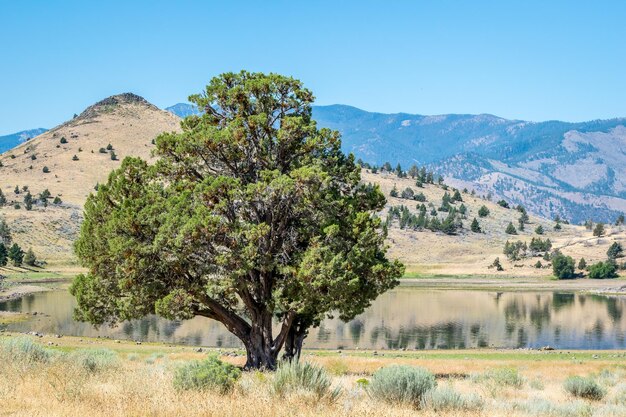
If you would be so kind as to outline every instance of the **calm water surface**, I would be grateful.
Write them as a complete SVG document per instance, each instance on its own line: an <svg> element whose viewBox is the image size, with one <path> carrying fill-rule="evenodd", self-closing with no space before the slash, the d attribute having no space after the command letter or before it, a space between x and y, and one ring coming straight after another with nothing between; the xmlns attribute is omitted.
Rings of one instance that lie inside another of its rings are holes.
<svg viewBox="0 0 626 417"><path fill-rule="evenodd" d="M312 330L305 343L305 347L339 349L355 348L382 349L451 349L481 347L500 347L507 348L552 346L564 349L603 349L626 348L626 298L622 297L551 292L496 292L461 290L430 290L407 287L400 287L381 296L364 313L347 324L337 319L324 321L320 327ZM14 331L32 331L80 336L108 336L112 338L224 347L238 347L242 345L220 323L200 317L185 321L171 321L155 316L124 323L114 328L103 327L99 329L72 320L72 311L76 301L67 291L52 291L28 295L21 299L0 303L0 310L41 313L24 322L8 325L6 329Z"/></svg>

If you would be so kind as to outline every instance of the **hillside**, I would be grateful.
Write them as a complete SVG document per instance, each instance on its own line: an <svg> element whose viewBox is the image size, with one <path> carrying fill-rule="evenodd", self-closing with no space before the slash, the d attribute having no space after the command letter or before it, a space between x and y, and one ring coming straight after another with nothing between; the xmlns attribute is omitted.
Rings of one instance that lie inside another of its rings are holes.
<svg viewBox="0 0 626 417"><path fill-rule="evenodd" d="M599 221L612 221L626 209L626 119L601 120L579 123L552 121L538 123L505 119L490 115L449 115L426 116L401 113L395 114L374 113L343 105L314 106L314 115L320 126L336 129L342 133L344 150L367 162L380 165L389 160L394 166L398 162L407 169L411 164L428 165L446 177L446 181L461 187L473 188L485 195L489 193L528 207L530 211L548 218L558 215L578 223L590 218Z"/></svg>
<svg viewBox="0 0 626 417"><path fill-rule="evenodd" d="M22 131L8 135L0 136L0 153L4 152L13 148L24 142L45 132L48 129L40 128L36 128L38 129L33 129Z"/></svg>
<svg viewBox="0 0 626 417"><path fill-rule="evenodd" d="M9 201L8 205L0 209L0 215L6 218L12 229L16 240L25 248L32 247L39 256L49 262L67 262L71 257L71 246L79 227L84 201L97 183L105 182L111 170L119 166L123 157L131 155L149 159L153 140L160 132L178 130L180 120L170 113L159 109L140 97L132 94L124 94L110 97L89 107L77 117L38 136L1 155L0 186ZM48 206L44 207L40 202L30 211L26 211L23 202L25 185L35 198L47 188L51 194ZM63 204L55 205L51 200L58 195ZM21 205L19 211L12 207L14 202ZM21 190L20 195L13 192L17 185ZM112 161L111 152L117 154L117 159ZM112 151L105 150L110 143ZM50 171L44 173L44 166Z"/></svg>
<svg viewBox="0 0 626 417"><path fill-rule="evenodd" d="M35 138L0 156L0 185L10 204L0 209L0 215L7 219L16 241L25 248L33 247L38 256L51 264L66 265L73 260L71 247L79 229L84 201L96 184L104 182L111 170L119 166L120 160L127 156L150 158L153 140L160 132L178 130L180 118L170 113L175 110L185 112L189 110L185 105L172 106L169 112L160 110L140 97L130 94L123 94L105 99L88 108L77 117ZM513 263L507 261L502 252L506 240L530 240L537 225L541 224L546 231L544 238L550 238L555 247L577 258L583 256L590 262L604 259L607 247L615 240L622 241L626 234L618 227L611 228L608 236L600 239L591 237L591 232L580 226L564 225L561 231L553 231L554 221L531 215L525 231L516 236L507 235L503 232L510 221L516 225L519 214L515 209L505 209L493 202L464 192L463 203L468 208L461 231L452 236L438 232L400 229L396 221L389 228L390 256L400 258L406 265L409 273L433 275L472 274L506 276L551 275L550 268L538 269L533 267L538 258L531 258ZM388 196L394 185L400 190L409 187L426 195L426 205L439 206L445 191L440 185L427 184L418 189L413 179L399 178L394 174L381 172L375 174L363 169L363 181L379 184L388 198L388 207L379 215L386 217L389 207L406 205L412 213L417 213L417 202ZM47 208L40 201L30 212L24 209L24 185L36 197L47 188L51 192ZM469 230L470 223L482 205L486 205L492 213L479 221L485 233L474 233ZM497 256L506 270L499 273L488 267ZM53 204L53 199L58 196L63 204ZM115 152L118 160L111 160L111 152ZM20 187L20 194L13 193L16 186ZM21 204L20 210L13 207L14 203ZM438 213L442 220L446 213ZM106 150L110 143L112 150ZM43 172L45 166L49 173Z"/></svg>
<svg viewBox="0 0 626 417"><path fill-rule="evenodd" d="M594 237L591 231L582 226L561 223L561 231L554 230L555 222L531 214L524 230L515 235L506 234L505 230L510 221L518 228L520 213L512 206L508 209L502 207L493 201L489 201L469 193L461 193L467 212L463 221L463 228L455 235L447 235L441 232L401 229L396 220L389 229L389 255L400 259L406 265L409 275L452 275L537 276L550 276L552 272L548 262L539 257L531 257L513 262L509 261L503 253L503 248L507 240L511 242L520 240L530 244L532 238L550 239L553 249L559 249L566 255L570 255L577 261L583 256L589 264L605 260L608 247L617 240L626 248L626 229L622 226L607 226L607 234L600 238ZM438 185L424 184L422 188L416 188L414 179L406 178L398 178L395 174L381 172L374 174L367 170L363 170L363 181L379 184L388 201L387 207L381 216L386 217L389 206L406 205L412 213L417 215L419 202L390 196L390 192L395 187L400 191L409 186L415 193L422 192L426 198L425 206L440 207L444 193L453 193L451 189L446 190ZM484 233L474 233L470 231L470 224L473 218L477 218ZM489 267L498 256L505 270L498 272ZM484 205L491 211L487 217L481 218L478 214L479 208ZM540 224L545 231L543 235L537 235L534 231ZM540 269L534 266L539 259L545 267ZM438 213L439 218L444 220L446 213ZM453 204L458 208L461 203Z"/></svg>

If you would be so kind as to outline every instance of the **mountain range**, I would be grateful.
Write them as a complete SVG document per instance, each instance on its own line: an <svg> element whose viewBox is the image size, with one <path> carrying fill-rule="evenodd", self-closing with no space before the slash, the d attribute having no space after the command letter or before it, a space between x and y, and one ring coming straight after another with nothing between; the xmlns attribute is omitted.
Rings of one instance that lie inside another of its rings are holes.
<svg viewBox="0 0 626 417"><path fill-rule="evenodd" d="M587 219L610 222L626 210L626 118L573 123L557 121L535 122L506 119L487 114L474 115L454 114L428 116L403 113L389 114L370 112L346 105L313 106L313 115L319 126L341 131L344 151L350 152L367 163L379 166L388 161L395 167L398 162L406 169L412 164L425 165L444 177L447 182L459 188L472 189L482 195L524 205L532 212L547 218L558 216L579 223ZM45 129L36 129L0 137L0 153L14 147L29 138L45 132ZM198 114L198 109L189 103L179 103L164 109L180 117Z"/></svg>
<svg viewBox="0 0 626 417"><path fill-rule="evenodd" d="M575 123L557 121L535 122L506 119L487 114L474 115L454 114L427 116L403 113L389 114L369 112L346 105L313 106L313 115L319 126L341 131L344 151L350 152L367 163L379 166L388 161L395 167L398 162L406 169L412 164L426 165L445 178L447 182L460 188L473 189L485 195L523 205L536 214L549 218L559 216L578 223L588 219L610 222L626 210L626 119L622 118ZM194 106L182 103L167 109L181 116L198 113Z"/></svg>
<svg viewBox="0 0 626 417"><path fill-rule="evenodd" d="M26 141L47 131L47 129L41 128L27 130L3 136L0 136L0 153L2 153L13 148Z"/></svg>

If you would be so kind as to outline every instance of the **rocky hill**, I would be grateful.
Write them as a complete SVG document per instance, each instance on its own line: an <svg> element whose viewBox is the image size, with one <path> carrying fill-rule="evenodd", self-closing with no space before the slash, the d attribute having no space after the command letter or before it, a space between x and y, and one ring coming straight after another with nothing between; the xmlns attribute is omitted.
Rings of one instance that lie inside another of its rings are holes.
<svg viewBox="0 0 626 417"><path fill-rule="evenodd" d="M168 112L159 109L142 98L133 94L122 94L107 98L89 107L75 118L36 137L1 155L0 186L9 203L0 210L0 215L7 219L18 241L26 248L31 247L43 258L51 262L67 262L71 257L71 246L79 227L84 201L98 182L105 182L111 170L119 166L122 159L130 155L150 158L153 139L161 132L179 130L179 118ZM25 210L23 199L28 191L35 199L47 189L50 193L47 208L39 200L30 211ZM54 204L54 197L59 197L62 203ZM15 193L16 186L20 194ZM17 203L20 209L14 208Z"/></svg>

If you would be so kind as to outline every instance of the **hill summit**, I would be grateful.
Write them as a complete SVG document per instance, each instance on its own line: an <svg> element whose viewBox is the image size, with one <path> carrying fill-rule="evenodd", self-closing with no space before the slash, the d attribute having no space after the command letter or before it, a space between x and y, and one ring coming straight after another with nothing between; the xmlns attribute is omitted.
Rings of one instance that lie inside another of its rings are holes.
<svg viewBox="0 0 626 417"><path fill-rule="evenodd" d="M78 116L0 155L0 186L8 204L0 208L0 217L6 218L20 244L25 248L32 247L44 260L67 260L71 253L72 242L78 230L85 200L98 183L104 183L112 170L119 167L125 156L136 156L150 160L154 138L162 132L179 130L180 119L174 115L158 108L143 98L133 93L124 93L106 98L88 107ZM35 202L31 210L26 210L25 197L30 192ZM41 194L49 196L47 201L42 201Z"/></svg>

